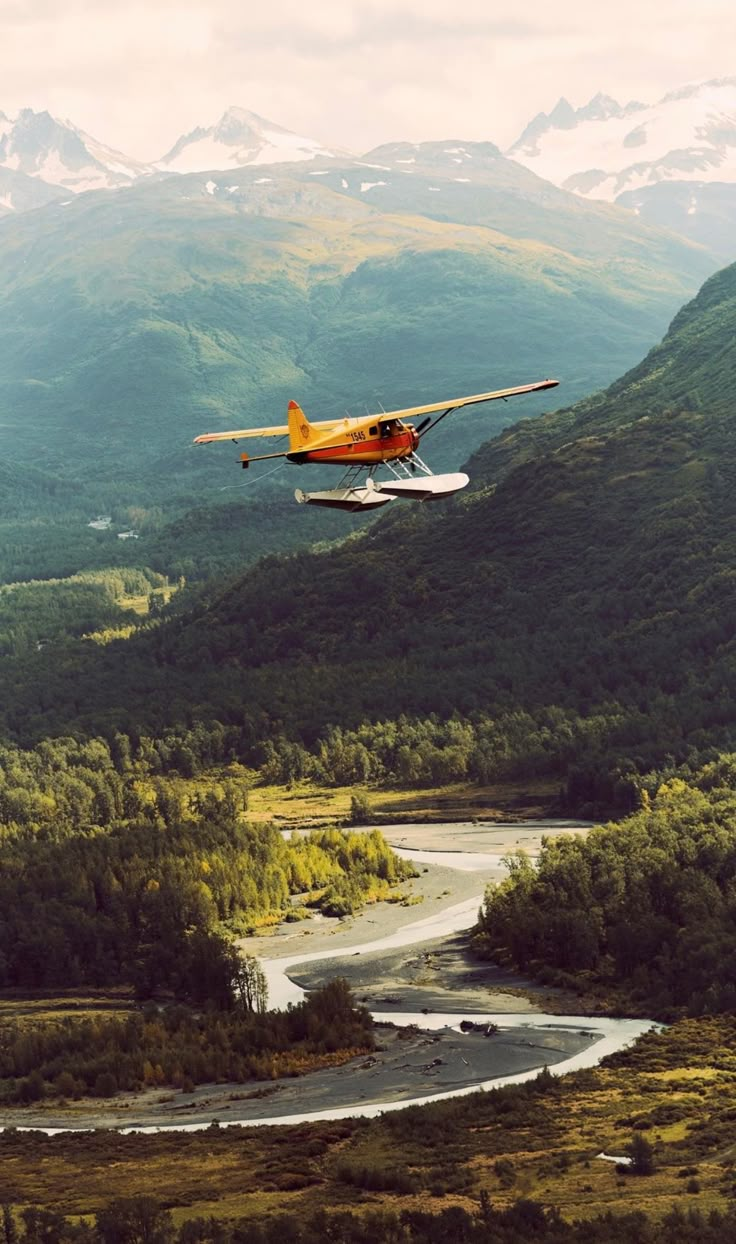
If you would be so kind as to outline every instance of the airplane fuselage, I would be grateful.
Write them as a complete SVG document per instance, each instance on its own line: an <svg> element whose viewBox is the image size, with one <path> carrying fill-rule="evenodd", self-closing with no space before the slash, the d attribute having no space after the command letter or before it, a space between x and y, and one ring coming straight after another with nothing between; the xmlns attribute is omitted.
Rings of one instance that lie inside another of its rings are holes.
<svg viewBox="0 0 736 1244"><path fill-rule="evenodd" d="M419 444L419 437L414 428L396 421L395 424L378 423L372 424L363 423L353 428L341 429L332 436L340 443L311 450L305 449L287 453L287 459L295 464L310 463L329 463L348 466L362 464L367 465L406 459L415 452Z"/></svg>

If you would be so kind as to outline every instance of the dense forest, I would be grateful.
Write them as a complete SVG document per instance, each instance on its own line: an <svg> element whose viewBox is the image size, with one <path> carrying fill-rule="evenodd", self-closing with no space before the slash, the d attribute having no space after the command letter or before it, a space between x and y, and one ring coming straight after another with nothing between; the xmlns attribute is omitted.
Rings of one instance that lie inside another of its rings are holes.
<svg viewBox="0 0 736 1244"><path fill-rule="evenodd" d="M109 635L124 635L133 631L140 612L155 615L169 603L173 590L167 578L152 571L123 567L116 569L81 572L63 579L41 579L0 586L0 661L9 658L14 662L46 647Z"/></svg>
<svg viewBox="0 0 736 1244"><path fill-rule="evenodd" d="M320 831L288 843L271 826L251 826L241 819L227 796L203 795L198 810L183 814L165 792L145 807L100 829L54 841L20 837L4 843L0 855L0 987L46 988L62 986L132 984L141 998L163 991L197 1003L221 1002L229 968L219 928L244 932L266 919L291 915L290 893L330 914L345 915L365 901L390 896L391 886L414 870L392 854L378 832L351 835L337 830Z"/></svg>
<svg viewBox="0 0 736 1244"><path fill-rule="evenodd" d="M12 491L25 472L16 466L8 469L9 480L0 469L0 583L24 584L35 580L70 579L84 571L151 570L174 581L182 577L193 585L237 574L264 555L308 548L318 542L338 539L367 525L368 517L297 506L292 498L296 480L284 473L274 481L253 474L244 481L227 473L230 462L223 464L224 483L217 487L187 487L165 506L151 502L151 486L132 478L114 479L80 497L78 488L47 474L16 505ZM110 526L101 529L89 526L100 517L110 520ZM136 537L118 538L132 530Z"/></svg>
<svg viewBox="0 0 736 1244"><path fill-rule="evenodd" d="M113 729L107 737L46 739L30 749L0 745L0 834L7 838L19 833L59 837L144 803L169 799L185 806L196 790L230 791L245 807L248 784L290 784L306 779L324 787L377 785L414 788L456 782L488 783L521 777L559 777L559 804L592 813L598 807L628 812L639 805L647 766L641 754L608 766L602 742L621 722L601 714L584 718L558 710L543 710L535 715L518 710L493 719L477 714L470 718L407 717L364 724L354 731L331 726L309 748L278 733L264 714L261 739L252 726L197 723L187 730L168 730L159 736ZM598 759L588 768L576 757L592 754Z"/></svg>
<svg viewBox="0 0 736 1244"><path fill-rule="evenodd" d="M522 855L512 859L510 877L487 892L474 941L477 951L545 978L610 993L620 1005L664 1018L730 1012L736 1008L736 835L736 756L725 755L694 774L688 782L674 776L649 793L644 789L642 809L618 824L595 828L586 836L546 841L536 867Z"/></svg>

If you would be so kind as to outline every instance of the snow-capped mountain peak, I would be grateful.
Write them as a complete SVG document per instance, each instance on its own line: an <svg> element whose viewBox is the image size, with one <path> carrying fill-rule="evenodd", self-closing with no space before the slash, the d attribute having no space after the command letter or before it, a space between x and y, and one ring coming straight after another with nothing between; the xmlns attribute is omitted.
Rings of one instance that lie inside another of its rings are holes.
<svg viewBox="0 0 736 1244"><path fill-rule="evenodd" d="M13 118L0 114L0 167L27 175L74 193L91 189L106 189L129 184L138 178L152 172L150 167L131 159L99 142L69 122L55 118L46 111L38 112L26 107Z"/></svg>
<svg viewBox="0 0 736 1244"><path fill-rule="evenodd" d="M346 153L325 148L318 141L294 133L248 110L231 106L215 125L205 128L198 127L180 138L174 146L156 165L163 171L189 173L213 170L226 170L244 166L309 160L315 158L329 158Z"/></svg>
<svg viewBox="0 0 736 1244"><path fill-rule="evenodd" d="M732 78L688 86L670 93L653 106L634 101L622 106L608 96L597 95L585 106L575 110L562 98L550 114L538 114L506 154L547 180L588 197L613 200L620 194L664 181L685 180L736 182L736 79Z"/></svg>

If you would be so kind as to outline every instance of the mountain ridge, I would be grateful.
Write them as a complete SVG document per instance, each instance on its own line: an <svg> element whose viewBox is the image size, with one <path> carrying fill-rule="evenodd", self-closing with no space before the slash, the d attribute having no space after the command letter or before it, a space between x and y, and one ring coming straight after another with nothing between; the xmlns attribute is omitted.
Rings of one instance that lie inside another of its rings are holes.
<svg viewBox="0 0 736 1244"><path fill-rule="evenodd" d="M635 100L623 105L601 91L582 107L574 108L563 95L549 114L537 113L505 154L555 184L592 198L614 200L618 196L665 180L736 181L736 78L723 78L676 88L652 106ZM133 159L105 145L72 123L26 107L12 119L0 112L0 166L30 173L72 191L118 185L160 172L230 171L250 165L337 158L344 159L349 153L296 133L246 108L231 105L216 122L184 132L166 153L151 163ZM395 139L381 147L400 145ZM369 153L355 159L369 160Z"/></svg>

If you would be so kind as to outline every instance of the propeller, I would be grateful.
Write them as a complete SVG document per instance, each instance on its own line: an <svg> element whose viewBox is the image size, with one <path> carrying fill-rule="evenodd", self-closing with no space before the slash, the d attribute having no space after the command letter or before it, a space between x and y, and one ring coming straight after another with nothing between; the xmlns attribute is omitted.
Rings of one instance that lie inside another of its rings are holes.
<svg viewBox="0 0 736 1244"><path fill-rule="evenodd" d="M428 426L432 421L432 416L427 416L415 429L417 435L421 437L423 433L428 427Z"/></svg>

